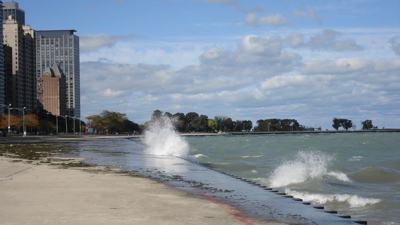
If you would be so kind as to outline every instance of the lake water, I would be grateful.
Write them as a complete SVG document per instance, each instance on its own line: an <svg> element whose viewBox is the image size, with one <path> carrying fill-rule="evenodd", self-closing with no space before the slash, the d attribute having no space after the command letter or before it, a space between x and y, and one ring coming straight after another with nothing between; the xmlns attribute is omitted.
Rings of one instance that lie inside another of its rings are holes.
<svg viewBox="0 0 400 225"><path fill-rule="evenodd" d="M99 164L122 167L127 170L138 171L147 165L137 161L137 156L145 154L158 155L172 155L185 158L205 165L210 168L232 174L281 191L317 205L323 205L328 208L368 221L368 224L400 224L400 133L367 133L293 134L242 135L177 137L176 133L170 137L174 131L169 130L164 133L151 133L156 135L146 134L147 138L130 140L122 139L83 142L79 144L78 156L87 158L91 161ZM164 169L169 165L162 165Z"/></svg>

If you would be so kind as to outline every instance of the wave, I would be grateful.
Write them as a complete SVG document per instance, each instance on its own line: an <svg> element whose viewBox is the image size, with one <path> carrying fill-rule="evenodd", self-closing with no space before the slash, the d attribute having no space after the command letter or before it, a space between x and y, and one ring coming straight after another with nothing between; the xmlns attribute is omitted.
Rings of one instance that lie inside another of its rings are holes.
<svg viewBox="0 0 400 225"><path fill-rule="evenodd" d="M348 175L351 177L352 181L353 180L364 183L393 183L400 182L400 174L397 172L381 168L371 167L367 167L363 169Z"/></svg>
<svg viewBox="0 0 400 225"><path fill-rule="evenodd" d="M206 158L210 158L206 155L202 154L197 154L193 156L197 159L198 158L202 158L202 157Z"/></svg>
<svg viewBox="0 0 400 225"><path fill-rule="evenodd" d="M312 152L299 151L296 155L294 160L290 160L284 161L281 165L277 167L269 178L270 186L276 188L298 183L301 183L311 179L319 179L325 176L329 176L341 181L348 182L352 181L347 177L347 175L341 172L332 171L328 171L328 166L330 162L334 160L334 157L319 151L310 151Z"/></svg>
<svg viewBox="0 0 400 225"><path fill-rule="evenodd" d="M314 202L312 203L321 204L332 203L336 202L340 203L344 203L348 204L351 208L359 207L363 207L381 202L381 200L379 199L373 198L369 198L361 197L357 195L353 194L354 195L346 194L323 194L311 193L305 192L293 191L289 189L286 189L285 192L290 195L294 196L294 197L303 199L305 201Z"/></svg>
<svg viewBox="0 0 400 225"><path fill-rule="evenodd" d="M156 155L174 156L183 157L187 157L189 150L189 145L183 137L182 137L176 132L171 120L168 116L162 116L155 119L150 122L148 127L145 132L143 140L144 144L148 147L145 150L146 153Z"/></svg>

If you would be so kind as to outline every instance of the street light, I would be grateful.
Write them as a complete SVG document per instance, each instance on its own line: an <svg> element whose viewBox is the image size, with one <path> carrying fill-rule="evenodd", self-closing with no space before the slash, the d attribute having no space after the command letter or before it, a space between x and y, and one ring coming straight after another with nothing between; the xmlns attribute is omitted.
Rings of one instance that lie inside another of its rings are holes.
<svg viewBox="0 0 400 225"><path fill-rule="evenodd" d="M58 116L56 113L55 117L56 115L56 133L58 136Z"/></svg>
<svg viewBox="0 0 400 225"><path fill-rule="evenodd" d="M10 108L12 109L16 109L20 111L22 111L23 115L22 119L23 123L23 134L24 138L26 135L26 131L25 116L25 111L26 107L22 107L24 108Z"/></svg>
<svg viewBox="0 0 400 225"><path fill-rule="evenodd" d="M8 110L8 133L12 132L11 131L10 126L10 114L11 104L9 104L8 108L7 106Z"/></svg>
<svg viewBox="0 0 400 225"><path fill-rule="evenodd" d="M68 130L67 119L68 115L66 115L65 118L66 130L66 134L68 134Z"/></svg>
<svg viewBox="0 0 400 225"><path fill-rule="evenodd" d="M75 131L75 116L71 118L73 118L73 134L77 133Z"/></svg>
<svg viewBox="0 0 400 225"><path fill-rule="evenodd" d="M25 111L26 107L25 106L22 110L23 114L23 136L26 137L26 131L25 116Z"/></svg>

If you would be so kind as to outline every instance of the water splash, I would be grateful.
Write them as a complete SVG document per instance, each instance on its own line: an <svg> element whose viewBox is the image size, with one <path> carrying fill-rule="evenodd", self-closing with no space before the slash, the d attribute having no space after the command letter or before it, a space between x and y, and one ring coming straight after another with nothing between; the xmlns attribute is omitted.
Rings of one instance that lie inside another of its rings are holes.
<svg viewBox="0 0 400 225"><path fill-rule="evenodd" d="M367 205L372 205L381 202L381 200L379 199L373 198L369 198L361 197L357 195L353 194L328 194L312 193L296 191L293 191L289 189L286 189L285 192L296 197L296 198L300 198L304 200L305 201L309 201L318 204L324 204L337 202L338 203L344 203L348 204L351 208L361 207L365 207Z"/></svg>
<svg viewBox="0 0 400 225"><path fill-rule="evenodd" d="M350 180L345 173L328 171L328 166L330 162L335 158L322 152L318 151L307 152L303 151L299 151L296 156L294 160L290 160L283 162L278 168L277 167L269 178L270 186L275 188L280 187L286 186L292 184L301 183L306 181L310 179L315 179L320 178L323 176L330 176L342 181L349 182Z"/></svg>
<svg viewBox="0 0 400 225"><path fill-rule="evenodd" d="M150 122L148 127L145 132L144 137L142 141L146 145L145 152L149 154L158 155L172 156L176 156L186 158L188 154L189 150L189 145L184 138L177 133L173 124L173 121L167 116L161 116L161 117L154 119Z"/></svg>

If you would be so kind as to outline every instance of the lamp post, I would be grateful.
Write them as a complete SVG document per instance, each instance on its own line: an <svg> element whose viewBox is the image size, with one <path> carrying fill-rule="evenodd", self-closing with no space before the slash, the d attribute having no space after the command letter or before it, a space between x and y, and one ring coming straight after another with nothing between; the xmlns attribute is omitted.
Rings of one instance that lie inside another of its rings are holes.
<svg viewBox="0 0 400 225"><path fill-rule="evenodd" d="M76 133L75 128L75 116L71 118L73 118L73 134L75 134Z"/></svg>
<svg viewBox="0 0 400 225"><path fill-rule="evenodd" d="M49 134L49 114L52 114L49 112L47 112L47 134Z"/></svg>
<svg viewBox="0 0 400 225"><path fill-rule="evenodd" d="M66 134L68 134L68 130L67 119L68 115L66 115L65 118L66 130Z"/></svg>
<svg viewBox="0 0 400 225"><path fill-rule="evenodd" d="M11 104L9 104L8 109L8 133L12 132L11 131L10 126L10 114Z"/></svg>
<svg viewBox="0 0 400 225"><path fill-rule="evenodd" d="M55 117L56 115L56 133L58 136L58 116L56 113Z"/></svg>
<svg viewBox="0 0 400 225"><path fill-rule="evenodd" d="M25 111L26 107L25 106L22 110L23 114L23 136L26 137L26 131L25 116Z"/></svg>
<svg viewBox="0 0 400 225"><path fill-rule="evenodd" d="M9 110L11 109L15 109L21 111L22 111L23 117L22 115L23 129L23 135L25 138L26 134L26 130L25 115L25 111L26 107L22 107L24 108L9 108ZM8 105L11 106L11 105L12 104Z"/></svg>

